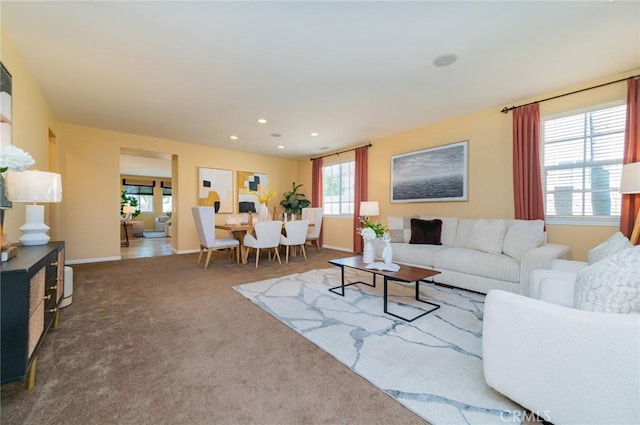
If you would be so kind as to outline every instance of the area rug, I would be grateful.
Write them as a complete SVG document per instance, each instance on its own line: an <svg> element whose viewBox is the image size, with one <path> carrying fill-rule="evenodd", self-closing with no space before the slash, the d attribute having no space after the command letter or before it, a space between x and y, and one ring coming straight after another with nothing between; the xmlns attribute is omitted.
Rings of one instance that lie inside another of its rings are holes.
<svg viewBox="0 0 640 425"><path fill-rule="evenodd" d="M166 233L163 231L145 231L144 230L143 237L150 238L162 238L166 237Z"/></svg>
<svg viewBox="0 0 640 425"><path fill-rule="evenodd" d="M457 289L446 288L426 283L421 284L422 297L442 306L441 308L411 323L383 314L382 279L378 278L375 288L360 284L347 287L344 298L327 290L340 284L340 268L334 267L281 277L234 287L236 291L309 340L418 415L434 425L449 424L490 424L519 423L522 408L494 391L485 384L482 371L481 336L484 295ZM413 286L389 284L389 311L404 316L416 315ZM372 282L371 274L345 268L345 277L351 282L357 281Z"/></svg>

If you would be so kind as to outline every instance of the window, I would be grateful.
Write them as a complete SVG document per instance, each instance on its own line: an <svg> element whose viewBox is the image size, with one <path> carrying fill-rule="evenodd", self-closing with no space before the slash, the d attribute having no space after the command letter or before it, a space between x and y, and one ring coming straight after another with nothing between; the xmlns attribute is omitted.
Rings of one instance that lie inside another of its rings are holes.
<svg viewBox="0 0 640 425"><path fill-rule="evenodd" d="M352 162L323 166L323 206L325 215L353 215L354 211L354 187L355 161Z"/></svg>
<svg viewBox="0 0 640 425"><path fill-rule="evenodd" d="M161 181L162 197L162 213L172 213L172 189L170 183L162 182Z"/></svg>
<svg viewBox="0 0 640 425"><path fill-rule="evenodd" d="M125 184L124 189L127 195L136 199L138 203L137 208L142 212L153 212L153 186L126 185Z"/></svg>
<svg viewBox="0 0 640 425"><path fill-rule="evenodd" d="M599 107L580 113L567 116L550 118L543 121L543 182L545 197L545 212L548 223L560 224L618 225L621 208L621 196L619 191L624 144L626 105L609 107Z"/></svg>

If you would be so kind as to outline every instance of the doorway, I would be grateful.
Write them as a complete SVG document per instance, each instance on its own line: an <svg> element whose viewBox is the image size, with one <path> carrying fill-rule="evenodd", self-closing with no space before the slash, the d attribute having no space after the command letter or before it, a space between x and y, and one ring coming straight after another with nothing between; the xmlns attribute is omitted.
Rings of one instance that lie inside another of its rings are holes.
<svg viewBox="0 0 640 425"><path fill-rule="evenodd" d="M172 224L171 220L173 195L172 188L172 155L168 153L146 151L121 147L120 158L121 213L121 243L120 254L122 259L172 255L171 232ZM122 211L132 211L128 215ZM132 207L125 210L124 206Z"/></svg>

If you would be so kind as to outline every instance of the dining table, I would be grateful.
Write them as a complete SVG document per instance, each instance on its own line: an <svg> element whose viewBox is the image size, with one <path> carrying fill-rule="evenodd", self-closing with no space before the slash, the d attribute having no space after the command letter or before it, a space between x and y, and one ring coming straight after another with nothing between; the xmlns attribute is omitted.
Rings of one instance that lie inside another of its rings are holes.
<svg viewBox="0 0 640 425"><path fill-rule="evenodd" d="M240 247L240 256L242 264L246 264L247 262L244 258L245 247L244 244L244 235L253 231L254 225L252 224L216 224L215 227L216 229L225 230L231 232L233 238L239 241ZM315 225L309 223L309 228L311 228ZM285 222L283 222L283 230L284 226Z"/></svg>

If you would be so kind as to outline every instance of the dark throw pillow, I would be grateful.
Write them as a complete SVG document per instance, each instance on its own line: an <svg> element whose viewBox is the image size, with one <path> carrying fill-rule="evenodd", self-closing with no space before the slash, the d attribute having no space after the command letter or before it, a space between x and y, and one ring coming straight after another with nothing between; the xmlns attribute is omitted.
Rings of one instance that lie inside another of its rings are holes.
<svg viewBox="0 0 640 425"><path fill-rule="evenodd" d="M425 244L442 245L441 240L442 220L438 219L429 220L415 219L411 219L411 238L409 242L411 244Z"/></svg>

